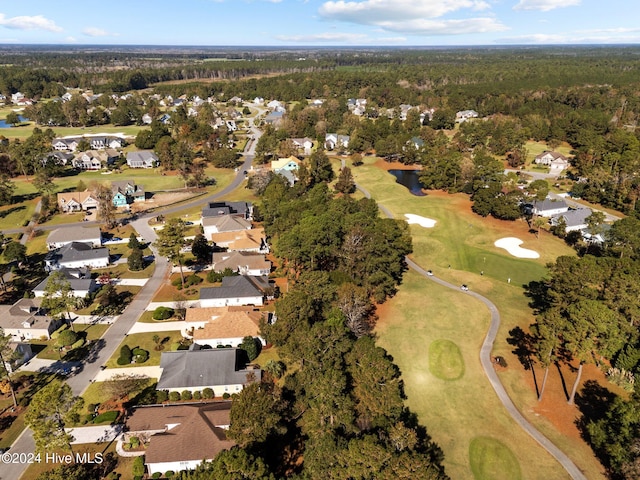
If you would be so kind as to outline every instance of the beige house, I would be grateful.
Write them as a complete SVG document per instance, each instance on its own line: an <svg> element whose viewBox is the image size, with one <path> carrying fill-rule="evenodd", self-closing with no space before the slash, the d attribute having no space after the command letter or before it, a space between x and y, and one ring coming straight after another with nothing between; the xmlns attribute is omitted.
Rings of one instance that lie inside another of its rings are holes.
<svg viewBox="0 0 640 480"><path fill-rule="evenodd" d="M70 213L95 209L97 209L99 203L93 192L87 190L83 192L72 192L58 193L57 196L58 206L62 212Z"/></svg>
<svg viewBox="0 0 640 480"><path fill-rule="evenodd" d="M193 329L192 338L199 345L205 345L215 348L226 345L237 346L241 344L244 337L249 336L259 339L264 347L267 343L260 335L260 323L264 315L261 311L250 308L235 307L217 308L187 308L185 321L189 330Z"/></svg>
<svg viewBox="0 0 640 480"><path fill-rule="evenodd" d="M226 252L218 252L214 253L212 258L213 266L213 270L217 272L222 272L228 268L242 275L260 276L269 275L272 265L270 261L266 260L264 255L251 252L235 251L230 251Z"/></svg>
<svg viewBox="0 0 640 480"><path fill-rule="evenodd" d="M63 321L60 319L55 319L47 315L41 307L41 298L32 299L22 298L12 305L0 305L0 326L4 331L5 335L11 335L13 342L20 342L43 338L49 339L52 333L61 326Z"/></svg>

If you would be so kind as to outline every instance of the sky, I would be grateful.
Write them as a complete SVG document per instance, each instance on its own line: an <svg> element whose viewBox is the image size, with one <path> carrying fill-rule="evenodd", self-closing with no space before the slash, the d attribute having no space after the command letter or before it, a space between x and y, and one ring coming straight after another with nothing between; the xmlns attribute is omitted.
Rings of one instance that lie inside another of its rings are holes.
<svg viewBox="0 0 640 480"><path fill-rule="evenodd" d="M640 44L640 0L295 0L82 0L26 0L14 1L2 0L0 4L0 44L156 45L235 46L433 46L587 44Z"/></svg>

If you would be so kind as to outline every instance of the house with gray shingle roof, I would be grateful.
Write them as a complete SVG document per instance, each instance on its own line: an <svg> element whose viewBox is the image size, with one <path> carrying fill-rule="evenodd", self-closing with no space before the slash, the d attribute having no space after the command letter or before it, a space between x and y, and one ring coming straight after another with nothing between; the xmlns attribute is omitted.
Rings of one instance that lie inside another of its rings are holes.
<svg viewBox="0 0 640 480"><path fill-rule="evenodd" d="M239 392L248 384L261 379L261 369L246 369L242 355L244 351L236 348L200 349L166 352L162 352L160 367L162 371L156 389L181 392L185 390L193 391L211 388L214 392L216 397L220 397L226 393L230 394ZM253 374L253 379L248 379L249 374ZM196 344L194 348L199 348Z"/></svg>
<svg viewBox="0 0 640 480"><path fill-rule="evenodd" d="M102 241L101 232L99 227L90 227L84 228L80 226L73 226L75 227L63 228L59 228L54 230L48 235L46 243L47 243L48 250L54 250L74 242L86 243L97 249L102 246Z"/></svg>
<svg viewBox="0 0 640 480"><path fill-rule="evenodd" d="M72 242L57 249L49 252L45 257L45 270L50 271L62 268L67 268L72 269L85 267L94 268L103 268L109 266L109 253L108 248L91 248L89 244L78 242Z"/></svg>
<svg viewBox="0 0 640 480"><path fill-rule="evenodd" d="M556 225L564 223L565 227L565 232L567 232L578 230L582 230L588 227L586 219L593 213L591 209L587 208L581 208L577 209L569 210L563 213L552 216L550 221L551 225Z"/></svg>
<svg viewBox="0 0 640 480"><path fill-rule="evenodd" d="M128 152L126 157L126 161L127 165L131 168L153 168L157 166L159 162L159 158L153 151L149 150L144 150L140 151Z"/></svg>
<svg viewBox="0 0 640 480"><path fill-rule="evenodd" d="M45 338L49 339L51 334L62 325L63 320L50 317L41 307L41 299L37 298L36 299L22 298L12 305L0 305L0 326L4 331L5 335L12 335L12 341L20 342L26 340Z"/></svg>
<svg viewBox="0 0 640 480"><path fill-rule="evenodd" d="M540 216L545 217L550 217L567 212L569 208L567 204L564 200L554 200L547 198L542 201L538 201L534 202L533 207L533 213Z"/></svg>
<svg viewBox="0 0 640 480"><path fill-rule="evenodd" d="M62 268L58 270L63 273L71 288L73 297L84 298L98 288L95 279L92 279L88 268L75 269ZM36 298L44 297L49 279L48 277L35 287L32 291Z"/></svg>
<svg viewBox="0 0 640 480"><path fill-rule="evenodd" d="M227 276L222 279L222 285L219 287L205 287L200 290L200 307L206 308L211 307L254 305L261 306L264 302L264 293L249 276Z"/></svg>

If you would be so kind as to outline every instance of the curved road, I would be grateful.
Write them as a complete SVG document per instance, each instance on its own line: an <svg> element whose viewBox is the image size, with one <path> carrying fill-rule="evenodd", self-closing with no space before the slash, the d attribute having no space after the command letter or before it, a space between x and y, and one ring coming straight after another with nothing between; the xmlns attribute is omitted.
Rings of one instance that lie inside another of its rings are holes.
<svg viewBox="0 0 640 480"><path fill-rule="evenodd" d="M408 257L404 257L408 266L419 274L432 281L445 287L450 288L473 297L484 303L491 313L491 320L489 329L481 347L480 354L481 365L490 383L504 407L519 426L532 437L563 466L573 480L588 480L569 457L531 424L520 412L509 397L496 372L491 359L491 353L500 325L500 315L496 306L487 298L477 293L470 291L462 292L458 286L431 275L416 263ZM388 218L395 218L385 206L378 204L381 210ZM371 194L365 189L357 185L357 187L367 198L371 198Z"/></svg>

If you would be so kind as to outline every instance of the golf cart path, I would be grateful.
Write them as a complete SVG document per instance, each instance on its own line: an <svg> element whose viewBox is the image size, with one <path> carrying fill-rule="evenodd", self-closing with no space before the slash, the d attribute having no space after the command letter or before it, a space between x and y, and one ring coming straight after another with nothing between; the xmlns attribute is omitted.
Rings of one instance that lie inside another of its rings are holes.
<svg viewBox="0 0 640 480"><path fill-rule="evenodd" d="M470 291L461 291L459 286L428 274L426 270L408 257L405 258L407 265L417 273L442 286L450 288L475 298L482 302L489 310L491 314L491 320L488 332L483 342L480 352L480 359L484 372L502 404L515 422L559 462L573 480L587 480L587 478L569 457L538 430L524 417L511 400L500 380L491 361L491 353L500 325L500 315L496 306L487 298L477 293ZM395 218L389 209L379 204L380 209L388 218ZM367 198L371 198L370 192L356 184L357 189L361 191Z"/></svg>

